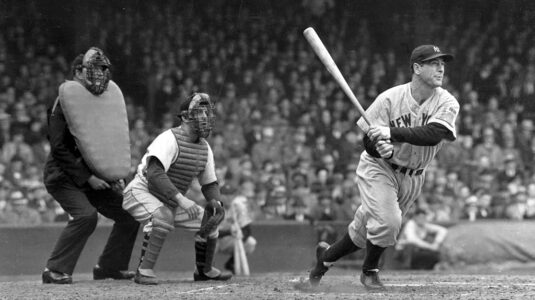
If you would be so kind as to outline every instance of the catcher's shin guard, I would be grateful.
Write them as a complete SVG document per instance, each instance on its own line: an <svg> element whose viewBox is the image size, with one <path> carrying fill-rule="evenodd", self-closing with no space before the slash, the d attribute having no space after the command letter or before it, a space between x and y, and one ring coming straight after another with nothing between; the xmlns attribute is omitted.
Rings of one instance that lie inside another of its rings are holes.
<svg viewBox="0 0 535 300"><path fill-rule="evenodd" d="M143 238L143 242L142 245L140 258L138 268L140 267L142 262L144 259L145 253L146 253L149 242L150 235L149 233L145 233Z"/></svg>
<svg viewBox="0 0 535 300"><path fill-rule="evenodd" d="M195 237L195 253L196 267L198 271L203 273L208 272L211 270L213 259L214 254L208 254L209 241L214 239L204 239L197 234ZM215 251L215 246L214 249Z"/></svg>
<svg viewBox="0 0 535 300"><path fill-rule="evenodd" d="M195 237L196 269L194 275L194 281L202 281L213 280L224 281L229 280L233 275L227 272L224 273L219 270L213 266L213 262L217 243L217 238L212 238L204 239L197 234Z"/></svg>
<svg viewBox="0 0 535 300"><path fill-rule="evenodd" d="M140 261L139 269L153 269L168 233L174 229L174 226L172 224L172 218L173 216L170 210L166 209L160 209L154 212L151 222L152 222L152 229L150 233L145 235L144 242L147 246L142 249L142 255Z"/></svg>

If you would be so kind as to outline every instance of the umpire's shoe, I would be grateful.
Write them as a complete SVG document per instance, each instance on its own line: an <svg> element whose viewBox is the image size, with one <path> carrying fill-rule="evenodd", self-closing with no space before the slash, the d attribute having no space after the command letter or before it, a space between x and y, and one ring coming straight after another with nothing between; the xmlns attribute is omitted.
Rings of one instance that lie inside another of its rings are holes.
<svg viewBox="0 0 535 300"><path fill-rule="evenodd" d="M212 267L212 269L208 272L207 273L201 272L196 268L193 275L194 279L194 281L207 281L211 280L220 281L226 281L232 278L232 274L227 272L224 273L214 267Z"/></svg>
<svg viewBox="0 0 535 300"><path fill-rule="evenodd" d="M363 271L360 277L360 281L365 287L368 291L386 291L385 287L381 281L378 274L380 270L376 269L372 269L372 270Z"/></svg>
<svg viewBox="0 0 535 300"><path fill-rule="evenodd" d="M43 284L72 284L72 277L68 274L53 271L46 269L45 270L42 274L42 280Z"/></svg>
<svg viewBox="0 0 535 300"><path fill-rule="evenodd" d="M316 262L315 266L310 272L309 277L309 281L312 286L317 286L320 282L325 273L329 270L329 266L325 266L323 258L322 259L324 252L331 246L327 243L322 241L317 245L316 250Z"/></svg>
<svg viewBox="0 0 535 300"><path fill-rule="evenodd" d="M128 280L134 278L135 274L135 272L131 271L126 271L112 270L101 267L97 264L93 269L93 279L96 280L108 279L123 280Z"/></svg>

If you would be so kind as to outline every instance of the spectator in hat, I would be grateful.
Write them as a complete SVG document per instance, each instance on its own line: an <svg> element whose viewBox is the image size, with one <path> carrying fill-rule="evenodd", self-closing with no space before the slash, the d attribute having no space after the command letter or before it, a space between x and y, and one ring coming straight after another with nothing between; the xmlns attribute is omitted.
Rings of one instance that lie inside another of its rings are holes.
<svg viewBox="0 0 535 300"><path fill-rule="evenodd" d="M34 160L34 154L32 148L26 143L24 133L22 130L18 129L13 131L11 141L4 144L1 155L2 155L1 159L6 162L10 161L13 157L17 156L21 158L25 163L32 163Z"/></svg>
<svg viewBox="0 0 535 300"><path fill-rule="evenodd" d="M5 212L3 216L0 221L0 223L8 224L13 225L37 225L42 223L41 217L38 211L28 206L28 200L21 190L13 190L9 195Z"/></svg>
<svg viewBox="0 0 535 300"><path fill-rule="evenodd" d="M525 176L525 175L522 171L518 166L518 162L515 156L511 154L505 156L504 161L504 166L503 170L498 173L496 177L496 181L500 184L500 190L506 190L508 185L513 184L511 183L517 184L521 184Z"/></svg>

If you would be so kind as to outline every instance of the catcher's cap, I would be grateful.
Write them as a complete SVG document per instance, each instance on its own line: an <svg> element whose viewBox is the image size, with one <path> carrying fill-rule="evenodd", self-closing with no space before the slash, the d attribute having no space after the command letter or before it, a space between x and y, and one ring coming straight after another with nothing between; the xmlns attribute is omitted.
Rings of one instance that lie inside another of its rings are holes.
<svg viewBox="0 0 535 300"><path fill-rule="evenodd" d="M420 63L431 60L437 58L442 58L446 63L454 59L453 55L446 53L442 52L440 48L434 45L423 45L416 47L413 51L411 55L410 61L412 66L413 63Z"/></svg>
<svg viewBox="0 0 535 300"><path fill-rule="evenodd" d="M192 101L207 102L211 103L210 102L210 97L208 94L204 93L193 93L193 94L187 97L180 105L179 109L180 111L178 117L179 117L184 113L186 113L189 109Z"/></svg>

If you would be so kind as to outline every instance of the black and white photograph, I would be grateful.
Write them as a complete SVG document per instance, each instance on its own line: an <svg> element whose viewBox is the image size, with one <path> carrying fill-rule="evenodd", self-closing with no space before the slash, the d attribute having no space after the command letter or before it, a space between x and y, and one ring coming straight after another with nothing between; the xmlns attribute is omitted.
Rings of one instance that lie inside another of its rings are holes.
<svg viewBox="0 0 535 300"><path fill-rule="evenodd" d="M535 299L535 2L527 0L71 0L0 0L0 299Z"/></svg>

